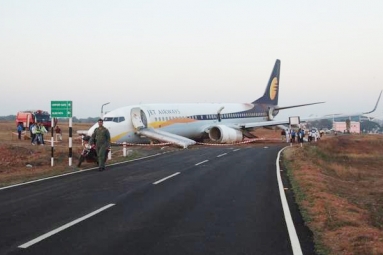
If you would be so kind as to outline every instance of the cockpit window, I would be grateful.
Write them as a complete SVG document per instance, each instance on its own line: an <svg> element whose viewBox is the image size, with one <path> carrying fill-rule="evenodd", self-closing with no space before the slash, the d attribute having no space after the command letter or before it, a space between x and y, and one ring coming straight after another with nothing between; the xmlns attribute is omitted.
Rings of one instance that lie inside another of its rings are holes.
<svg viewBox="0 0 383 255"><path fill-rule="evenodd" d="M110 121L110 122L112 121L117 123L125 121L125 117L105 117L104 120L104 122Z"/></svg>

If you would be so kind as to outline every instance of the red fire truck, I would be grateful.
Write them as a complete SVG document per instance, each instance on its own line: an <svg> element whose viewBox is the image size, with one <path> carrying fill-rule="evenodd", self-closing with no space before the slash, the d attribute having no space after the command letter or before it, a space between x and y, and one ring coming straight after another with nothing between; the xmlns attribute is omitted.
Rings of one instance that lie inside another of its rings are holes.
<svg viewBox="0 0 383 255"><path fill-rule="evenodd" d="M19 111L16 116L16 125L17 125L21 122L23 125L24 130L29 130L29 128L32 123L36 123L41 122L49 132L51 125L51 118L50 114L46 111L40 110L28 110L26 111Z"/></svg>

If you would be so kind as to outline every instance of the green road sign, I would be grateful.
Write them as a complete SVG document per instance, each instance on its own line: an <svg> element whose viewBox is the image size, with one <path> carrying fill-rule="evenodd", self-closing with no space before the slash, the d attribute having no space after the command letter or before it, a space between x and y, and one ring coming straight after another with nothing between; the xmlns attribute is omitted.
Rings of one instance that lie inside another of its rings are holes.
<svg viewBox="0 0 383 255"><path fill-rule="evenodd" d="M63 117L61 118L72 117L72 101L51 101L51 117L58 118Z"/></svg>

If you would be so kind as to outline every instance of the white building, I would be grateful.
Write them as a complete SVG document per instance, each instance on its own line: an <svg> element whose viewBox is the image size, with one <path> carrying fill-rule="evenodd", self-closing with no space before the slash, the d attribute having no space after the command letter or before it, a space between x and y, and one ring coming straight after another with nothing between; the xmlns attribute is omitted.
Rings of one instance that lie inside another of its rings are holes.
<svg viewBox="0 0 383 255"><path fill-rule="evenodd" d="M336 131L343 132L346 130L347 130L346 123L345 121L341 122L333 122L333 125L332 129ZM350 124L350 133L360 133L360 122L351 121Z"/></svg>

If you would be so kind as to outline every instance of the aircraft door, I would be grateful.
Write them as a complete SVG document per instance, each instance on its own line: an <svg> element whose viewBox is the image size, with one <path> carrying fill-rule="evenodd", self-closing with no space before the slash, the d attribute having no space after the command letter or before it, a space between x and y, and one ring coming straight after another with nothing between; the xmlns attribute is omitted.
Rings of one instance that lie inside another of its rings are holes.
<svg viewBox="0 0 383 255"><path fill-rule="evenodd" d="M142 129L147 127L147 120L146 116L144 112L141 108L137 107L131 109L131 117L132 123L135 129L137 130Z"/></svg>

